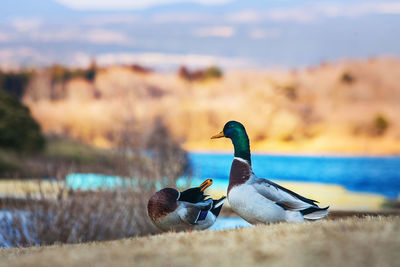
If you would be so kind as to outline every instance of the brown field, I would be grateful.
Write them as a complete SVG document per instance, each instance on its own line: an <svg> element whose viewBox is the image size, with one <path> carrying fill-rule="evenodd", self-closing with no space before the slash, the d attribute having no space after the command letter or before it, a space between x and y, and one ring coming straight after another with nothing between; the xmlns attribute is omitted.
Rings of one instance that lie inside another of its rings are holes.
<svg viewBox="0 0 400 267"><path fill-rule="evenodd" d="M385 154L400 153L400 83L400 60L393 58L377 58L366 60L336 62L313 67L289 71L228 71L220 78L192 81L183 80L177 73L139 72L131 67L110 67L99 69L93 81L77 78L61 83L52 82L47 71L39 72L28 87L24 100L46 133L64 134L98 146L107 147L115 145L121 133L128 129L142 132L148 130L156 118L161 118L172 132L176 139L182 140L186 148L192 150L231 150L230 140L210 142L209 137L222 129L225 122L234 119L244 123L251 138L253 150L286 153L298 152L317 153L340 153Z"/></svg>
<svg viewBox="0 0 400 267"><path fill-rule="evenodd" d="M70 245L58 245L47 247L0 249L0 265L5 266L133 266L380 266L398 266L400 259L400 217L367 217L361 218L349 217L332 221L324 220L312 223L292 224L284 223L231 230L184 233L170 233L138 238L125 239L117 241Z"/></svg>

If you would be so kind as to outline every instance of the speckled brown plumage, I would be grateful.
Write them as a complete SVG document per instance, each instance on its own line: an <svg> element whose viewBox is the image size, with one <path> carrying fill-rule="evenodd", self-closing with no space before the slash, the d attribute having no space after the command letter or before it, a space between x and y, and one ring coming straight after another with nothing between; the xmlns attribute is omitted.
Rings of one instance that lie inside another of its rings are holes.
<svg viewBox="0 0 400 267"><path fill-rule="evenodd" d="M175 189L171 188L165 188L155 193L150 199L147 206L149 217L154 221L159 219L174 211L177 207L177 200L179 196L179 192Z"/></svg>
<svg viewBox="0 0 400 267"><path fill-rule="evenodd" d="M245 162L241 161L237 159L234 159L232 163L230 174L228 190L228 194L231 189L236 186L244 183L250 178L252 171L250 165Z"/></svg>

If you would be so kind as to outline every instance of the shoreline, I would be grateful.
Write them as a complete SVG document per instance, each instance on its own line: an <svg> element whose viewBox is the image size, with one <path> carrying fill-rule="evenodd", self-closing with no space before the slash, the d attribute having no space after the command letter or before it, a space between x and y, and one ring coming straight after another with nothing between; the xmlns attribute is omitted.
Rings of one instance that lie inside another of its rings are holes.
<svg viewBox="0 0 400 267"><path fill-rule="evenodd" d="M365 217L376 217L380 216L384 217L395 216L400 216L400 209L375 210L344 210L338 209L336 210L330 210L329 214L328 215L324 220L336 220L345 218L350 217L356 217L360 218ZM236 214L230 207L226 206L224 206L221 211L220 216L222 217L226 217L233 218L233 217L242 218Z"/></svg>
<svg viewBox="0 0 400 267"><path fill-rule="evenodd" d="M400 153L384 153L386 152L378 153L359 153L353 152L355 153L341 152L324 152L290 151L292 152L284 151L280 151L260 150L254 149L256 150L252 150L252 155L270 156L290 156L297 157L295 156L310 157L332 157L353 158L357 157L368 158L393 158L400 157ZM187 149L187 153L206 154L233 155L233 150L231 149Z"/></svg>

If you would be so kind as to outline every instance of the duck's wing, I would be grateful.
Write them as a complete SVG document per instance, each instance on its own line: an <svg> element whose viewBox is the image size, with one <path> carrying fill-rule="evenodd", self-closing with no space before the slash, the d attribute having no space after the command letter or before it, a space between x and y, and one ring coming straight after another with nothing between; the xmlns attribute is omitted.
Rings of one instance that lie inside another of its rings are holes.
<svg viewBox="0 0 400 267"><path fill-rule="evenodd" d="M260 194L266 198L274 202L286 210L292 210L299 211L307 209L313 207L318 207L316 203L319 203L314 200L306 198L298 194L275 183L269 180L257 177L253 174L251 181L251 183L257 191Z"/></svg>
<svg viewBox="0 0 400 267"><path fill-rule="evenodd" d="M197 221L202 219L203 216L206 215L209 210L213 207L213 203L212 199L208 199L206 200L198 203L180 202L181 207L178 211L178 214L182 221L183 221L191 225L193 225L197 224Z"/></svg>
<svg viewBox="0 0 400 267"><path fill-rule="evenodd" d="M211 210L210 210L217 218L221 210L223 205L226 198L225 196L221 197L220 199L216 200L213 199L213 206Z"/></svg>

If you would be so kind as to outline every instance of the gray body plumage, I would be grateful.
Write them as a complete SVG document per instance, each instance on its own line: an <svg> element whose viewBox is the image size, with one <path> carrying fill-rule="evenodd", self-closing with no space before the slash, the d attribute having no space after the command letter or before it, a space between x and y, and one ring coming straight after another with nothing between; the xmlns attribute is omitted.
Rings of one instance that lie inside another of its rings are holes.
<svg viewBox="0 0 400 267"><path fill-rule="evenodd" d="M259 178L254 174L250 165L247 161L240 158L235 158L232 164L227 197L232 210L236 212L241 217L252 224L275 222L285 221L288 222L302 222L306 219L311 220L319 219L329 214L327 208L322 209L317 206L315 201L301 196L266 179Z"/></svg>

